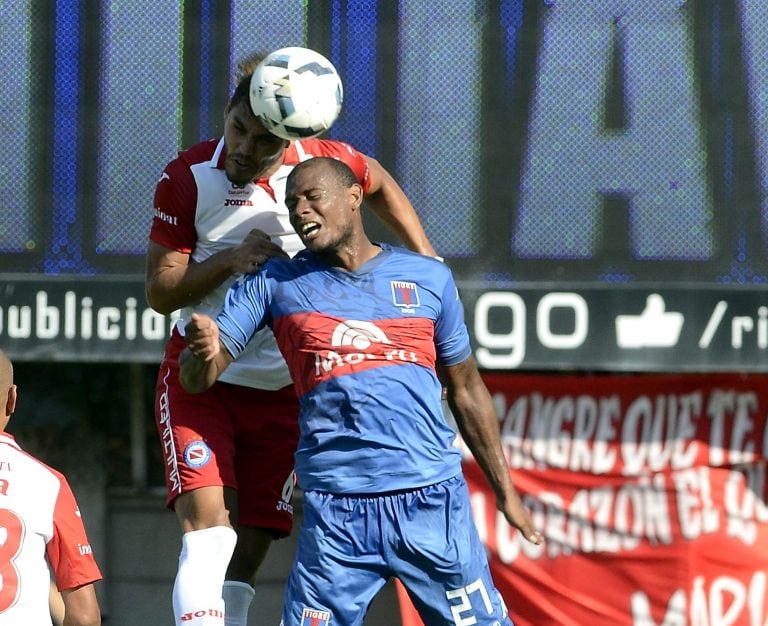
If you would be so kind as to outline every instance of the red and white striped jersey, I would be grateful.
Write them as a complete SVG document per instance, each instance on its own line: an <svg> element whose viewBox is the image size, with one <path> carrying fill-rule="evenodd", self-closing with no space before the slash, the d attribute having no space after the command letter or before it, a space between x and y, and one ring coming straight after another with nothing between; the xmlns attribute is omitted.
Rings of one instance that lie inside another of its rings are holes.
<svg viewBox="0 0 768 626"><path fill-rule="evenodd" d="M18 626L22 624L51 625L49 606L50 571L52 571L59 590L68 590L100 580L102 576L93 555L73 492L63 475L22 450L11 435L0 431L0 626Z"/></svg>

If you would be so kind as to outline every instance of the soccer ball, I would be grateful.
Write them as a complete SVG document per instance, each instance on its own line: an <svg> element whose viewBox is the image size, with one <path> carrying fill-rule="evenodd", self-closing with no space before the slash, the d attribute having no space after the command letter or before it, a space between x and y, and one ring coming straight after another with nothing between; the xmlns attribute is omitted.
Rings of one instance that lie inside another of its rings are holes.
<svg viewBox="0 0 768 626"><path fill-rule="evenodd" d="M337 118L341 110L343 95L342 82L336 70L329 60L315 50L299 47L287 47L272 52L258 65L251 78L249 95L252 109L267 130L281 138L290 140L314 137L328 130Z"/></svg>

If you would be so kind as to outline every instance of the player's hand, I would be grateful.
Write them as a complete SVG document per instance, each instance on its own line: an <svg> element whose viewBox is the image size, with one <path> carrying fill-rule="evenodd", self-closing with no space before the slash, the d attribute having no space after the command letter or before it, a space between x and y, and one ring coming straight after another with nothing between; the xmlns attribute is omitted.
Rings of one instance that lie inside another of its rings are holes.
<svg viewBox="0 0 768 626"><path fill-rule="evenodd" d="M289 258L288 254L279 246L270 239L269 235L259 229L252 229L240 244L232 249L233 274L254 274L269 259L273 257Z"/></svg>
<svg viewBox="0 0 768 626"><path fill-rule="evenodd" d="M539 531L534 528L532 520L527 510L516 493L503 504L499 502L499 509L504 515L509 524L519 530L526 540L536 545L542 544L544 540L543 536Z"/></svg>
<svg viewBox="0 0 768 626"><path fill-rule="evenodd" d="M193 313L190 320L186 325L184 339L189 350L196 359L207 362L213 360L220 350L219 329L215 321L210 316Z"/></svg>

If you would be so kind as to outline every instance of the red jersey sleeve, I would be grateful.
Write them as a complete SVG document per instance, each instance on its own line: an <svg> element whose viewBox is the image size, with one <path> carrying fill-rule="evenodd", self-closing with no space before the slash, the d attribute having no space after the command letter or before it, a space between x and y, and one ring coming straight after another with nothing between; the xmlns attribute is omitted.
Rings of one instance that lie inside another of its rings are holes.
<svg viewBox="0 0 768 626"><path fill-rule="evenodd" d="M65 478L59 474L60 487L54 510L53 536L46 548L48 557L58 589L63 590L72 589L101 580L102 576L91 549L75 498L69 485Z"/></svg>
<svg viewBox="0 0 768 626"><path fill-rule="evenodd" d="M371 184L368 164L363 154L347 143L335 140L319 139L301 140L301 145L306 153L314 157L329 157L336 158L342 161L352 169L363 189L364 193L368 193ZM288 155L286 155L286 162L288 159Z"/></svg>
<svg viewBox="0 0 768 626"><path fill-rule="evenodd" d="M150 240L172 250L187 254L191 253L197 240L197 235L194 222L197 202L197 189L194 177L188 166L182 159L178 158L168 164L156 186L154 197L154 214L149 236Z"/></svg>

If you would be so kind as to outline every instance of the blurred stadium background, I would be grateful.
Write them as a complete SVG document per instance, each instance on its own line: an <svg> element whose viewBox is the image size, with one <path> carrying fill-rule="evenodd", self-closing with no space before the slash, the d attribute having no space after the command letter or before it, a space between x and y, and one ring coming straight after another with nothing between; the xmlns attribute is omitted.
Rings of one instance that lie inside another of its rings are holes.
<svg viewBox="0 0 768 626"><path fill-rule="evenodd" d="M175 517L162 506L162 456L152 417L154 378L171 321L148 310L143 291L144 253L156 180L179 148L220 134L236 60L246 52L298 45L315 48L333 61L345 84L343 113L329 134L375 156L397 177L417 208L431 240L457 276L478 363L489 374L563 376L727 373L761 375L768 365L768 206L768 9L762 0L431 0L326 0L189 0L173 4L144 0L37 0L2 3L2 139L7 148L0 158L0 345L15 361L21 403L10 428L27 448L70 475L106 578L99 589L110 626L171 623L170 595L180 539ZM251 623L278 623L280 592L293 548L289 539L276 548L263 572ZM389 585L374 605L366 625L392 624L399 619L393 588ZM388 234L371 221L375 237L390 241Z"/></svg>

